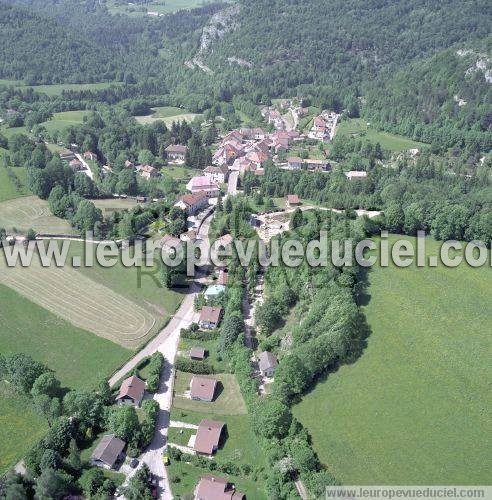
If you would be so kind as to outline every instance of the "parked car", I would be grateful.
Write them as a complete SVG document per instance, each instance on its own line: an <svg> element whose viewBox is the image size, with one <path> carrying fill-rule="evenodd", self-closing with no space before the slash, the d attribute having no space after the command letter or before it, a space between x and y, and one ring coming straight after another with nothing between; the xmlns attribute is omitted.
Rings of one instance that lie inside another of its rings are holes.
<svg viewBox="0 0 492 500"><path fill-rule="evenodd" d="M138 466L139 462L136 458L132 458L129 463L130 467L135 468Z"/></svg>

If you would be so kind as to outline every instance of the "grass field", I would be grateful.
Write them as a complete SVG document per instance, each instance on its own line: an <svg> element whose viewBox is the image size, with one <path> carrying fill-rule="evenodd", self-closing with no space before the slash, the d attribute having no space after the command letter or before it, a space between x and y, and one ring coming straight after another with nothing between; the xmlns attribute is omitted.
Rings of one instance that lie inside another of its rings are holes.
<svg viewBox="0 0 492 500"><path fill-rule="evenodd" d="M205 3L200 0L171 0L153 1L144 5L141 11L137 5L130 5L126 2L119 3L112 0L107 1L108 10L114 14L126 14L132 16L140 16L147 15L147 12L157 12L160 14L164 14L184 9L196 8L201 6Z"/></svg>
<svg viewBox="0 0 492 500"><path fill-rule="evenodd" d="M104 217L108 217L116 211L128 210L138 205L135 199L108 198L110 199L98 199L92 200L96 207L102 210Z"/></svg>
<svg viewBox="0 0 492 500"><path fill-rule="evenodd" d="M193 176L202 175L202 170L193 169L181 166L169 165L162 168L161 171L162 173L171 177L176 180L183 181L187 181L193 177Z"/></svg>
<svg viewBox="0 0 492 500"><path fill-rule="evenodd" d="M14 168L0 168L0 202L1 202L17 198L27 195L29 192L27 188L27 172L25 168L21 167L16 167ZM17 180L15 182L14 175Z"/></svg>
<svg viewBox="0 0 492 500"><path fill-rule="evenodd" d="M486 436L490 436L490 343L492 272L490 268L471 268L465 265L455 268L446 268L441 265L435 268L373 268L369 275L370 286L362 306L372 332L368 339L368 345L360 359L351 365L344 366L316 386L294 409L295 416L307 427L313 438L314 446L321 459L340 481L346 484L490 484L490 442ZM427 239L427 253L435 253L438 243Z"/></svg>
<svg viewBox="0 0 492 500"><path fill-rule="evenodd" d="M51 132L55 131L61 131L71 126L75 126L79 125L83 123L83 118L89 113L83 109L79 111L69 111L57 113L54 113L52 118L47 121L40 124L45 127L47 131Z"/></svg>
<svg viewBox="0 0 492 500"><path fill-rule="evenodd" d="M417 148L421 148L426 146L426 144L414 141L405 137L385 132L381 132L374 129L367 125L367 122L360 118L358 119L349 119L341 121L337 126L336 135L345 135L360 138L365 138L374 143L379 142L383 148L392 151L399 151Z"/></svg>
<svg viewBox="0 0 492 500"><path fill-rule="evenodd" d="M26 454L30 447L47 431L47 422L35 413L28 397L16 394L12 395L6 385L0 382L0 442L2 445L0 448L0 475L4 474L10 467Z"/></svg>
<svg viewBox="0 0 492 500"><path fill-rule="evenodd" d="M215 397L212 402L208 402L196 401L184 396L190 385L193 374L177 371L175 380L173 406L178 409L186 411L195 411L201 413L224 415L239 415L248 413L237 382L233 374L218 374L207 376L216 379L221 382L221 387L217 386Z"/></svg>
<svg viewBox="0 0 492 500"><path fill-rule="evenodd" d="M173 122L183 121L192 122L199 114L192 113L184 109L176 107L164 106L166 107L160 107L152 108L153 113L149 115L135 117L140 124L148 124L159 120L164 122L168 127L172 125Z"/></svg>
<svg viewBox="0 0 492 500"><path fill-rule="evenodd" d="M42 200L35 196L29 196L0 202L0 227L4 227L8 232L15 228L20 231L24 232L31 228L40 233L52 233L75 234L70 225L66 220L53 216L49 209L47 201Z"/></svg>
<svg viewBox="0 0 492 500"><path fill-rule="evenodd" d="M206 362L213 366L215 373L225 372L229 372L230 368L228 362L224 360L218 355L217 346L217 339L205 341L185 339L181 338L179 345L178 351L181 356L188 358L189 350L193 347L203 347L207 352Z"/></svg>
<svg viewBox="0 0 492 500"><path fill-rule="evenodd" d="M97 90L109 88L112 85L118 85L118 82L105 82L101 83L94 83L72 84L35 85L30 87L37 92L44 93L51 96L61 95L64 90L72 90L76 91L87 90ZM0 79L0 85L11 85L24 88L27 87L22 81L12 80L4 80Z"/></svg>

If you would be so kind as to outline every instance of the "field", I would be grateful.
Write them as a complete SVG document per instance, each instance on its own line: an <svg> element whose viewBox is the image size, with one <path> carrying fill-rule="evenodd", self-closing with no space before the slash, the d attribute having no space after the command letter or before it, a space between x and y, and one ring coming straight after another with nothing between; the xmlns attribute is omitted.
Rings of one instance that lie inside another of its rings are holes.
<svg viewBox="0 0 492 500"><path fill-rule="evenodd" d="M164 106L166 107L160 107L152 108L153 113L149 115L135 117L140 124L148 124L159 120L164 122L169 128L173 122L183 121L192 122L199 114L192 113L184 109L176 107Z"/></svg>
<svg viewBox="0 0 492 500"><path fill-rule="evenodd" d="M202 170L193 169L185 167L173 165L169 165L162 168L161 171L164 174L168 175L176 180L183 181L187 181L196 175L202 175Z"/></svg>
<svg viewBox="0 0 492 500"><path fill-rule="evenodd" d="M107 2L108 10L114 14L126 14L132 16L138 16L147 15L147 12L157 12L160 14L164 14L184 9L190 9L199 7L206 3L201 0L178 0L152 1L142 6L142 10L138 5L130 5L126 2L117 2L114 0L110 0Z"/></svg>
<svg viewBox="0 0 492 500"><path fill-rule="evenodd" d="M378 131L368 126L364 120L359 118L360 119L350 119L342 121L337 125L336 135L346 135L361 138L365 138L374 143L379 142L384 150L399 151L417 148L421 148L426 146L426 144L414 141L405 137L385 132Z"/></svg>
<svg viewBox="0 0 492 500"><path fill-rule="evenodd" d="M177 371L175 380L173 406L178 409L186 411L195 411L201 413L224 415L237 415L246 414L247 410L238 385L234 375L228 374L218 374L207 376L221 381L221 387L217 386L214 401L208 402L194 401L184 395L190 384L193 374Z"/></svg>
<svg viewBox="0 0 492 500"><path fill-rule="evenodd" d="M127 198L126 199L118 198L111 198L109 199L98 199L92 200L96 207L102 210L103 214L105 218L109 217L113 212L118 211L128 210L136 206L137 204L136 200Z"/></svg>
<svg viewBox="0 0 492 500"><path fill-rule="evenodd" d="M5 228L8 232L15 228L19 231L25 232L31 228L40 233L52 233L75 234L67 221L52 215L49 209L47 201L42 200L35 196L29 196L0 202L0 227ZM17 172L17 166L14 171Z"/></svg>
<svg viewBox="0 0 492 500"><path fill-rule="evenodd" d="M370 285L362 303L371 331L365 351L354 364L344 366L321 382L294 408L294 414L307 428L312 435L314 446L321 459L340 481L346 484L490 484L490 469L487 464L490 451L486 436L490 434L490 342L492 269L488 268L471 268L465 265L451 269L440 265L435 268L375 268L368 274ZM427 252L436 254L437 242L427 239Z"/></svg>
<svg viewBox="0 0 492 500"><path fill-rule="evenodd" d="M184 357L188 357L189 350L193 347L202 347L207 351L207 355L205 361L213 367L216 373L231 371L226 360L220 359L217 349L217 339L205 341L185 339L181 338L179 345L179 353Z"/></svg>
<svg viewBox="0 0 492 500"><path fill-rule="evenodd" d="M34 412L28 397L19 395L12 396L4 383L0 383L0 441L2 445L0 448L0 476L6 472L12 464L16 463L47 430L47 422Z"/></svg>
<svg viewBox="0 0 492 500"><path fill-rule="evenodd" d="M21 167L9 168L11 169L4 168L0 168L0 202L1 202L27 195L29 191L26 186L27 182L27 172L25 168ZM14 176L19 180L17 181L11 176ZM15 185L18 181L18 186Z"/></svg>
<svg viewBox="0 0 492 500"><path fill-rule="evenodd" d="M84 256L83 244L78 242L65 242L69 247L67 263L64 267L42 267L38 258L34 258L30 266L9 268L2 262L0 266L0 282L14 289L27 298L76 326L128 348L135 348L144 343L158 330L179 305L182 296L175 292L161 289L150 279L142 280L142 287L138 288L136 267L125 268L119 260L114 267L104 267L97 264L90 267L71 267L74 258ZM89 247L93 252L95 247Z"/></svg>
<svg viewBox="0 0 492 500"><path fill-rule="evenodd" d="M87 111L65 111L67 112L54 113L52 118L47 121L40 124L45 127L47 131L51 132L55 131L61 131L70 126L75 126L79 125L83 123L83 118L87 115Z"/></svg>
<svg viewBox="0 0 492 500"><path fill-rule="evenodd" d="M72 84L35 85L30 87L37 92L44 93L51 96L61 95L64 90L82 91L83 90L97 90L109 88L112 85L118 85L118 82L105 82L101 83L94 83ZM11 85L24 88L27 87L22 81L8 80L0 80L0 85Z"/></svg>

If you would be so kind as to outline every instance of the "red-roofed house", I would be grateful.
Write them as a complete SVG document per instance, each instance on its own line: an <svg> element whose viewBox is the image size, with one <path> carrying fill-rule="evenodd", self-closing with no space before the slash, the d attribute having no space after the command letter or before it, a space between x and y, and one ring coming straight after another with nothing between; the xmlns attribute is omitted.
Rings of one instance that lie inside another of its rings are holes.
<svg viewBox="0 0 492 500"><path fill-rule="evenodd" d="M194 500L244 500L245 496L243 493L236 491L235 486L227 481L227 479L210 475L208 476L203 476L200 480L195 489L194 495Z"/></svg>
<svg viewBox="0 0 492 500"><path fill-rule="evenodd" d="M198 324L201 328L208 329L212 329L218 327L222 314L222 308L220 307L204 306L201 311Z"/></svg>
<svg viewBox="0 0 492 500"><path fill-rule="evenodd" d="M139 406L143 398L145 391L145 382L136 376L131 376L123 381L120 387L119 393L116 401L121 405L130 405Z"/></svg>
<svg viewBox="0 0 492 500"><path fill-rule="evenodd" d="M300 204L300 200L298 196L298 195L293 194L289 194L288 196L287 194L286 205L289 207L299 206Z"/></svg>
<svg viewBox="0 0 492 500"><path fill-rule="evenodd" d="M185 211L187 215L193 215L208 206L208 196L203 192L202 191L192 194L186 194L180 197L179 201L174 205Z"/></svg>

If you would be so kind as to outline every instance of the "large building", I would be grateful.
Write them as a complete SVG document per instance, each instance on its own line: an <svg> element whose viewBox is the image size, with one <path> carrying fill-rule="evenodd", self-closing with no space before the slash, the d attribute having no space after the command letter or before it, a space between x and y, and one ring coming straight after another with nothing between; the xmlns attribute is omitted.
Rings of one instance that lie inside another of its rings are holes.
<svg viewBox="0 0 492 500"><path fill-rule="evenodd" d="M192 178L188 183L186 187L192 194L202 192L206 194L210 198L218 196L220 192L219 188L216 182L206 176L198 176Z"/></svg>
<svg viewBox="0 0 492 500"><path fill-rule="evenodd" d="M186 194L180 197L179 201L174 205L185 211L187 215L193 215L208 206L208 199L207 195L203 192L198 192L194 194Z"/></svg>

